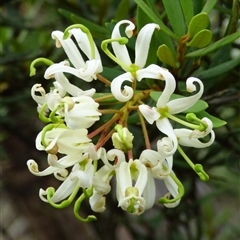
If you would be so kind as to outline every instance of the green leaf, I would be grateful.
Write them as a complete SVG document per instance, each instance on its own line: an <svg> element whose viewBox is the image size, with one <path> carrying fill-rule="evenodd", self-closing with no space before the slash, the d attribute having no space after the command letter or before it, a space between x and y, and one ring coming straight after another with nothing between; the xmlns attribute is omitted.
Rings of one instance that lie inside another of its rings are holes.
<svg viewBox="0 0 240 240"><path fill-rule="evenodd" d="M208 54L213 51L214 51L219 48L233 42L235 40L240 37L240 32L237 32L225 37L218 41L214 43L203 49L198 50L187 54L186 57L200 57Z"/></svg>
<svg viewBox="0 0 240 240"><path fill-rule="evenodd" d="M180 64L180 63L176 61L176 58L170 49L164 44L160 46L159 47L157 51L157 55L160 61L162 61L162 62L167 64L175 68L178 68Z"/></svg>
<svg viewBox="0 0 240 240"><path fill-rule="evenodd" d="M239 65L240 63L240 58L236 58L234 59L233 59L224 63L220 64L219 65L201 72L194 74L197 77L201 79L208 79L220 76L228 72Z"/></svg>
<svg viewBox="0 0 240 240"><path fill-rule="evenodd" d="M152 21L160 26L161 30L162 31L177 41L179 40L179 37L168 28L163 22L160 17L161 16L157 16L153 10L142 0L134 0L139 7L145 12Z"/></svg>
<svg viewBox="0 0 240 240"><path fill-rule="evenodd" d="M207 108L208 106L207 102L206 102L202 100L198 100L193 106L188 109L182 112L185 113L196 113L201 112ZM163 92L158 92L154 91L150 93L150 97L155 101L157 102L162 93ZM176 94L172 94L170 97L170 100L178 99L179 98L183 98L184 96Z"/></svg>
<svg viewBox="0 0 240 240"><path fill-rule="evenodd" d="M174 32L180 39L186 32L186 28L183 14L181 6L179 1L173 0L162 0L163 3L169 20Z"/></svg>
<svg viewBox="0 0 240 240"><path fill-rule="evenodd" d="M188 35L189 33L190 37L194 37L196 34L202 30L207 28L209 24L209 18L207 14L203 12L194 16L191 20L188 27Z"/></svg>
<svg viewBox="0 0 240 240"><path fill-rule="evenodd" d="M202 10L202 12L209 13L211 13L209 12L213 9L217 2L217 0L206 0L206 2Z"/></svg>
<svg viewBox="0 0 240 240"><path fill-rule="evenodd" d="M230 19L226 30L225 35L226 36L232 33L236 32L239 22L239 4L237 0L234 0L233 3L232 7L232 11Z"/></svg>
<svg viewBox="0 0 240 240"><path fill-rule="evenodd" d="M115 16L115 18L114 19L118 21L125 19L127 19L128 13L129 13L130 5L130 0L121 0L119 5L118 6Z"/></svg>
<svg viewBox="0 0 240 240"><path fill-rule="evenodd" d="M202 48L206 46L210 43L212 36L212 34L210 30L204 29L200 31L193 37L193 39L189 42L185 44L188 46L193 47Z"/></svg>
<svg viewBox="0 0 240 240"><path fill-rule="evenodd" d="M94 23L90 21L85 18L80 17L75 15L68 11L63 9L58 9L58 10L60 13L61 14L75 23L78 23L82 24L88 28L93 36L93 37L101 39L105 39L111 36L109 32L106 28Z"/></svg>
<svg viewBox="0 0 240 240"><path fill-rule="evenodd" d="M198 112L197 115L198 118L202 118L206 117L210 119L211 120L213 124L213 128L218 128L223 126L227 124L227 122L216 117L211 115L208 113L204 111L200 112Z"/></svg>
<svg viewBox="0 0 240 240"><path fill-rule="evenodd" d="M202 9L204 4L204 0L192 0L193 2L194 10L194 14L196 14L200 13Z"/></svg>
<svg viewBox="0 0 240 240"><path fill-rule="evenodd" d="M180 0L181 5L185 18L187 24L188 26L191 20L194 15L193 7L193 3L192 0Z"/></svg>

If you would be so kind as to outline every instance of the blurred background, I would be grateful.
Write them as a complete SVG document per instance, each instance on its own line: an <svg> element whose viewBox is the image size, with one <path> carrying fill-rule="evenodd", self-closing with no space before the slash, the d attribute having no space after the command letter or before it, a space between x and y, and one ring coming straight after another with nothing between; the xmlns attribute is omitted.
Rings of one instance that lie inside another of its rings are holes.
<svg viewBox="0 0 240 240"><path fill-rule="evenodd" d="M240 70L239 65L218 77L205 80L206 88L204 98L210 106L208 112L228 122L226 126L216 129L216 142L209 149L200 151L190 150L188 153L193 160L200 161L210 176L210 180L205 183L199 181L195 173L185 167L177 157L174 163L174 169L186 188L186 194L177 208L173 209L167 209L157 203L153 208L139 217L130 216L117 207L117 202L113 196L108 196L107 209L105 213L96 215L99 221L91 223L81 223L74 217L71 206L61 210L55 209L40 200L38 196L39 188L44 188L56 184L51 176L42 178L34 176L28 171L26 163L28 159L34 159L40 164L46 160L46 154L35 150L35 138L44 125L39 121L35 103L32 99L30 93L31 87L36 83L40 83L44 86L50 84L43 78L45 66L39 66L35 77L29 78L29 66L32 60L38 57L45 57L55 61L66 58L62 51L56 51L55 44L51 37L51 31L56 30L62 30L74 23L58 9L63 9L101 26L117 17L116 12L120 1L115 0L65 0L40 0L36 1L32 0L2 0L0 4L1 23L0 36L1 49L0 86L1 97L0 114L0 171L0 240L44 240L48 239L71 240L146 240L235 240L240 239L239 197L240 181L239 177L240 135L240 121L239 110ZM210 15L211 19L211 28L214 34L214 39L218 41L222 37L228 23L232 6L232 1L219 1ZM218 53L218 61L239 57L240 44L237 40L234 44L228 45ZM133 21L136 14L136 4L131 0L127 17ZM206 70L211 64L212 55L204 57L203 62ZM81 209L83 216L91 212L86 202ZM155 1L158 10L163 13L163 6L161 1ZM102 40L100 35L97 41Z"/></svg>

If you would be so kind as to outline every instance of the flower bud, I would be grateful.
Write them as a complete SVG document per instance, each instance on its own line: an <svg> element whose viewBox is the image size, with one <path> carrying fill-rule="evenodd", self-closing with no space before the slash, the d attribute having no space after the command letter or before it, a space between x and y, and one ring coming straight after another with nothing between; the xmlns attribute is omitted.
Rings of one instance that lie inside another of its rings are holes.
<svg viewBox="0 0 240 240"><path fill-rule="evenodd" d="M123 127L120 125L116 125L115 130L118 132L113 133L112 138L113 146L117 149L121 150L125 152L130 150L134 147L133 146L132 142L134 137L130 131L125 127Z"/></svg>

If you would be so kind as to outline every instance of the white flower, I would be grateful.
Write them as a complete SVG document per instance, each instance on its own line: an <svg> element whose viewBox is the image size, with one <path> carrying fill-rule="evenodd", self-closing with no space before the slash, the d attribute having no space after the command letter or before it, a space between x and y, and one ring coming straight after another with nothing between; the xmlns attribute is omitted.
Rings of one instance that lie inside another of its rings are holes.
<svg viewBox="0 0 240 240"><path fill-rule="evenodd" d="M180 129L174 129L174 131L178 140L178 143L183 146L199 148L205 148L209 146L214 142L215 138L215 134L213 130L210 130L210 132L208 127L208 129L203 135L202 132L198 131L197 132L201 133L198 135L196 135L196 130L191 130L183 128ZM206 142L200 141L200 139L206 136L206 133L208 134L210 133L211 135L210 139Z"/></svg>
<svg viewBox="0 0 240 240"><path fill-rule="evenodd" d="M124 86L124 90L122 92L121 87L123 82L126 81L132 82L136 79L140 81L138 74L139 69L141 69L145 66L148 54L151 39L155 28L159 28L158 24L151 23L144 26L140 31L136 41L135 52L135 59L134 64L130 59L130 57L126 46L117 42L112 42L112 47L116 57L121 67L127 72L119 76L114 79L111 84L111 91L115 98L120 101L125 102L131 99L133 95L133 89L128 86ZM127 20L122 20L117 23L114 28L111 37L113 39L117 39L121 38L120 29L121 24L128 24L125 32L129 39L132 35L135 27L133 23Z"/></svg>
<svg viewBox="0 0 240 240"><path fill-rule="evenodd" d="M42 171L39 171L38 164L32 159L31 159L27 161L27 165L29 170L33 175L40 176L44 176L52 174L54 174L56 178L61 179L59 180L65 179L68 174L68 172L65 168L71 167L76 164L79 163L88 158L89 154L85 153L86 154L78 155L80 154L72 155L68 155L58 159L56 155L48 154L48 161L49 167Z"/></svg>
<svg viewBox="0 0 240 240"><path fill-rule="evenodd" d="M153 150L147 149L141 153L139 160L150 170L153 177L158 179L162 179L169 175L172 170L173 162L173 158L172 156L164 158L159 152Z"/></svg>
<svg viewBox="0 0 240 240"><path fill-rule="evenodd" d="M116 171L117 189L117 197L119 205L123 210L127 211L132 214L139 215L143 213L146 209L146 201L142 196L148 180L148 173L147 169L144 164L143 164L138 160L134 160L130 159L129 162L122 162L119 167ZM133 187L133 182L135 183Z"/></svg>
<svg viewBox="0 0 240 240"><path fill-rule="evenodd" d="M140 79L146 77L155 79L164 80L165 82L165 86L164 90L159 98L157 102L156 107L151 108L147 105L142 104L138 107L140 111L148 122L151 124L155 121L158 129L163 133L168 136L168 137L172 142L172 148L168 148L167 152L163 149L162 153L166 156L170 156L176 151L178 143L177 138L175 134L172 126L168 118L163 113L168 113L172 115L179 113L186 110L195 104L199 100L202 95L203 91L203 86L202 82L198 79L193 77L188 78L186 82L188 92L196 91L196 87L193 82L198 82L200 89L194 96L184 97L172 100L169 100L176 87L176 83L174 78L172 74L165 69L155 65L151 65L143 70L145 71L139 70Z"/></svg>
<svg viewBox="0 0 240 240"><path fill-rule="evenodd" d="M76 28L69 30L69 33L73 35L77 42L80 49L82 50L89 60L85 62L79 50L71 38L63 39L64 33L60 31L52 31L52 37L56 42L56 47L63 47L64 50L73 66L72 67L59 63L51 65L46 71L44 77L47 79L51 77L55 74L60 72L64 72L72 74L79 78L83 79L85 81L89 82L96 78L96 74L102 72L102 66L100 56L94 42L90 42L86 34L82 32L79 28ZM94 54L91 50L91 44L94 44Z"/></svg>
<svg viewBox="0 0 240 240"><path fill-rule="evenodd" d="M93 96L96 90L94 88L87 90L84 91L78 87L70 83L68 79L66 77L63 72L57 72L51 75L48 75L48 73L46 70L45 76L48 80L49 79L54 77L59 85L68 93L72 96L74 97L83 96ZM69 67L69 62L65 60L66 61L59 62L57 66L61 66L60 65ZM49 72L49 69L48 70Z"/></svg>
<svg viewBox="0 0 240 240"><path fill-rule="evenodd" d="M91 187L93 179L94 169L93 164L92 166L92 161L88 161L88 163L84 165L84 169L81 169L81 167L79 164L75 164L72 169L71 173L69 175L63 182L59 187L56 192L54 192L50 199L51 202L56 203L61 201L65 199L72 194L76 187L85 189ZM40 189L39 194L40 197L43 201L48 202L48 199L46 199L45 195L47 195L47 190Z"/></svg>
<svg viewBox="0 0 240 240"><path fill-rule="evenodd" d="M74 103L73 107L70 108L70 110L69 110L69 106L67 102L65 104L65 112L64 110L65 121L67 126L72 129L87 128L91 127L95 122L99 120L99 116L101 116L101 114L98 110L98 108L99 104L94 101L91 97L85 96L81 96L79 97L73 97L71 98Z"/></svg>
<svg viewBox="0 0 240 240"><path fill-rule="evenodd" d="M104 164L100 169L96 171L94 175L93 182L94 187L93 194L90 198L89 201L91 207L93 211L98 212L103 212L105 209L105 195L109 193L111 189L110 182L114 174L115 170L119 167L120 163L125 161L125 157L123 152L119 150L115 149L110 150L106 154L106 150L104 148L100 148L98 152ZM116 164L110 164L108 160L116 162L114 163Z"/></svg>
<svg viewBox="0 0 240 240"><path fill-rule="evenodd" d="M50 130L46 132L44 136L41 135L45 133L42 131L37 135L36 142L36 148L39 150L44 150L50 153L54 154L59 153L69 155L81 154L89 149L89 144L92 140L87 137L87 133L88 133L86 129L79 129L73 130L65 128L58 127ZM42 142L44 139L44 143Z"/></svg>

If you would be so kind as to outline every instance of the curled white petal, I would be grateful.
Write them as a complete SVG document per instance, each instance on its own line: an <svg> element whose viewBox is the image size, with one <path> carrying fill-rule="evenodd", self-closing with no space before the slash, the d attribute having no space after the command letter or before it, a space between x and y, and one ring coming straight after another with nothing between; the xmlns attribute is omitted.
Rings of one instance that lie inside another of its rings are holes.
<svg viewBox="0 0 240 240"><path fill-rule="evenodd" d="M102 61L98 60L92 59L94 60L90 60L86 61L86 66L85 68L81 68L77 71L79 71L79 75L81 79L85 80L87 82L91 82L92 80L97 78L96 75L96 74L101 72L102 71L101 62Z"/></svg>
<svg viewBox="0 0 240 240"><path fill-rule="evenodd" d="M203 93L204 89L204 88L203 84L200 79L194 77L189 77L191 78L188 78L186 83L187 87L187 90L190 92L196 91L196 87L194 83L195 82L197 82L198 83L200 87L199 92L192 96L179 98L177 99L171 100L167 105L169 109L169 113L174 114L176 114L186 110L195 104L201 97Z"/></svg>
<svg viewBox="0 0 240 240"><path fill-rule="evenodd" d="M84 91L76 86L70 83L68 79L67 79L63 73L64 72L58 72L54 74L54 76L56 80L66 91L67 92L74 97L82 96L83 95L85 96L89 96L92 97L96 90L94 88ZM68 62L66 61L64 61L59 63L60 64L68 66Z"/></svg>
<svg viewBox="0 0 240 240"><path fill-rule="evenodd" d="M85 61L84 61L80 52L71 38L63 39L63 32L57 30L52 32L52 37L55 41L56 39L56 46L58 47L62 46L69 59L75 68L80 69L78 68L85 67Z"/></svg>
<svg viewBox="0 0 240 240"><path fill-rule="evenodd" d="M199 140L199 138L192 137L192 135L193 131L188 129L174 129L174 131L178 139L178 143L183 146L199 148L205 148L209 146L214 142L215 138L215 134L213 130L211 131L210 132L211 136L209 140L207 142L203 142Z"/></svg>
<svg viewBox="0 0 240 240"><path fill-rule="evenodd" d="M207 125L207 128L203 131L195 130L192 132L191 137L196 138L201 138L207 136L212 130L213 129L213 125L212 121L208 118L204 117L204 118L200 120L204 121Z"/></svg>
<svg viewBox="0 0 240 240"><path fill-rule="evenodd" d="M156 121L157 128L163 133L169 137L167 138L163 138L162 141L158 141L158 146L159 144L158 151L159 153L166 157L173 155L177 149L178 144L177 139L177 138L174 132L171 124L167 118L163 118Z"/></svg>
<svg viewBox="0 0 240 240"><path fill-rule="evenodd" d="M46 102L46 97L45 99L46 94L45 90L42 86L41 84L34 84L32 88L31 89L31 95L34 100L37 104L42 105ZM38 95L36 94L37 92L38 94Z"/></svg>
<svg viewBox="0 0 240 240"><path fill-rule="evenodd" d="M104 148L101 148L101 152L100 155L103 162L105 166L112 170L116 169L120 164L120 163L125 161L125 157L124 153L120 150L116 149L109 150L107 154L106 151ZM113 160L117 159L117 163L115 164L114 165L109 163L109 159L111 161L115 161Z"/></svg>
<svg viewBox="0 0 240 240"><path fill-rule="evenodd" d="M122 45L117 42L112 42L112 47L115 54L118 59L122 62L129 66L132 64L127 48L125 45ZM122 37L120 33L120 26L123 24L128 24L128 25L125 32L128 37L131 37L135 26L131 21L125 20L121 20L123 21L119 21L115 26L112 32L111 38L113 39L117 39ZM126 70L125 68L124 70Z"/></svg>
<svg viewBox="0 0 240 240"><path fill-rule="evenodd" d="M176 197L178 194L178 187L174 180L170 177L172 176L167 176L169 177L164 178L164 181L167 188L169 192L169 193L165 195L171 195L172 197ZM176 202L172 203L168 203L164 204L165 206L169 208L173 208L177 206L180 202L181 199L177 200Z"/></svg>
<svg viewBox="0 0 240 240"><path fill-rule="evenodd" d="M126 81L132 82L133 80L133 75L132 77L131 73L128 72L123 74L122 74L114 79L113 80L111 83L111 91L114 96L118 101L125 102L131 99L134 93L132 87L126 86L125 85L123 91L121 88L123 82Z"/></svg>

